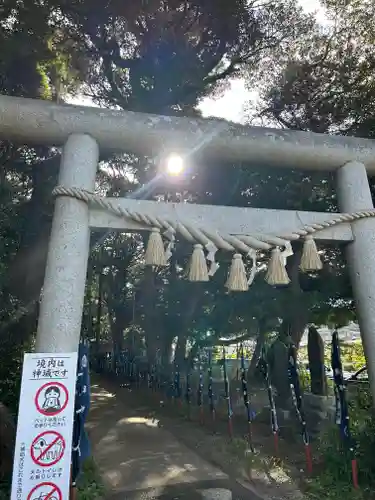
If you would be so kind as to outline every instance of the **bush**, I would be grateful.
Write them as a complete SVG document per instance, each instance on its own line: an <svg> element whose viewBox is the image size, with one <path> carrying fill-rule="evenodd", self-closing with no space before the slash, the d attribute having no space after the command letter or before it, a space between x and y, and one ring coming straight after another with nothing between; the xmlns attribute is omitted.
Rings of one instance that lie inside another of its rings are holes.
<svg viewBox="0 0 375 500"><path fill-rule="evenodd" d="M351 498L355 500L370 499L375 498L375 463L374 459L375 439L375 416L372 409L371 399L368 389L358 389L358 393L350 403L350 422L352 435L355 446L358 469L358 474L360 487L357 491L352 488L351 467L351 457L349 451L343 448L337 428L329 430L326 435L322 437L320 444L320 452L323 461L321 473L309 483L309 493L312 498L324 498L328 500L341 500L345 498Z"/></svg>

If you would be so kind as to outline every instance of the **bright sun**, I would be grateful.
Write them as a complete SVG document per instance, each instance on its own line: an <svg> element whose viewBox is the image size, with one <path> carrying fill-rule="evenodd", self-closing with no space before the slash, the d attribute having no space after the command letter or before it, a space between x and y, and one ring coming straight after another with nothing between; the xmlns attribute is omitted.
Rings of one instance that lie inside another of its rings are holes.
<svg viewBox="0 0 375 500"><path fill-rule="evenodd" d="M169 174L173 176L177 176L182 173L182 172L184 168L184 162L182 157L176 154L173 154L168 157L166 165L167 170L168 174Z"/></svg>

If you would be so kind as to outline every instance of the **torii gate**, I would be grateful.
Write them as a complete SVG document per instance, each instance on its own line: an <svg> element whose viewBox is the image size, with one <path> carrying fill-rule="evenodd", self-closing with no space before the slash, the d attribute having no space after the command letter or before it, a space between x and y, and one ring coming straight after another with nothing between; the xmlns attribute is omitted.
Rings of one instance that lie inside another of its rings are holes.
<svg viewBox="0 0 375 500"><path fill-rule="evenodd" d="M348 260L373 397L375 402L375 231L374 208L366 173L375 173L375 142L369 140L236 125L216 120L201 120L53 104L46 101L0 96L0 138L21 143L63 146L63 151L50 242L38 324L36 349L40 352L71 352L77 350L80 333L89 248L90 228L109 228L114 230L165 229L171 239L171 230L179 232L190 241L200 244L198 249L202 255L202 246L208 250L213 264L215 246L230 251L236 251L238 260L250 250L253 260L257 250L288 248L289 241L311 234L318 240L346 242ZM173 152L190 154L193 145L195 159L243 161L283 168L336 171L338 196L341 214L163 203L125 199L99 199L91 194L94 189L100 148L156 157Z"/></svg>

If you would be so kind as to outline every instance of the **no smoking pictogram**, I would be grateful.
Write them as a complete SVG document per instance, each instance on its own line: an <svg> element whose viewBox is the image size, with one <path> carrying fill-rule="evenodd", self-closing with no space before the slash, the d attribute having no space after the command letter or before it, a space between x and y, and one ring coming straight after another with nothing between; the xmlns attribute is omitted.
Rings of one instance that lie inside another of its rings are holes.
<svg viewBox="0 0 375 500"><path fill-rule="evenodd" d="M53 483L49 482L43 482L33 488L27 496L27 500L62 500L62 495L61 491L59 487Z"/></svg>
<svg viewBox="0 0 375 500"><path fill-rule="evenodd" d="M48 416L55 416L62 412L66 407L68 403L69 397L67 388L62 384L58 382L50 382L40 387L36 394L35 399L35 404L38 411L42 414Z"/></svg>
<svg viewBox="0 0 375 500"><path fill-rule="evenodd" d="M54 465L62 459L65 449L65 441L62 435L53 431L47 431L38 435L32 442L30 449L31 458L35 464L45 467Z"/></svg>

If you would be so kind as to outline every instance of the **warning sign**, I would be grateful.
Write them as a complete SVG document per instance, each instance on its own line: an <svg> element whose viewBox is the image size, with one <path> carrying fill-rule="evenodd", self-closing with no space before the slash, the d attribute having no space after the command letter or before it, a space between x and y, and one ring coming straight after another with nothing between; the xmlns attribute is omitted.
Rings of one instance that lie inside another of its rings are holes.
<svg viewBox="0 0 375 500"><path fill-rule="evenodd" d="M57 415L63 411L66 407L69 400L69 396L67 388L63 384L56 382L53 382L42 385L37 392L35 398L35 404L38 411L43 415L49 416L53 416Z"/></svg>
<svg viewBox="0 0 375 500"><path fill-rule="evenodd" d="M27 496L27 500L62 500L63 498L62 493L60 489L56 484L49 482L43 482L33 488Z"/></svg>
<svg viewBox="0 0 375 500"><path fill-rule="evenodd" d="M13 472L11 500L60 500L69 498L70 476L74 409L77 363L77 353L68 353L54 354L50 353L38 354L25 354L23 368Z"/></svg>
<svg viewBox="0 0 375 500"><path fill-rule="evenodd" d="M32 443L31 448L31 457L35 464L44 467L49 467L58 463L63 457L65 449L65 441L62 435L53 431L46 431L37 436Z"/></svg>

